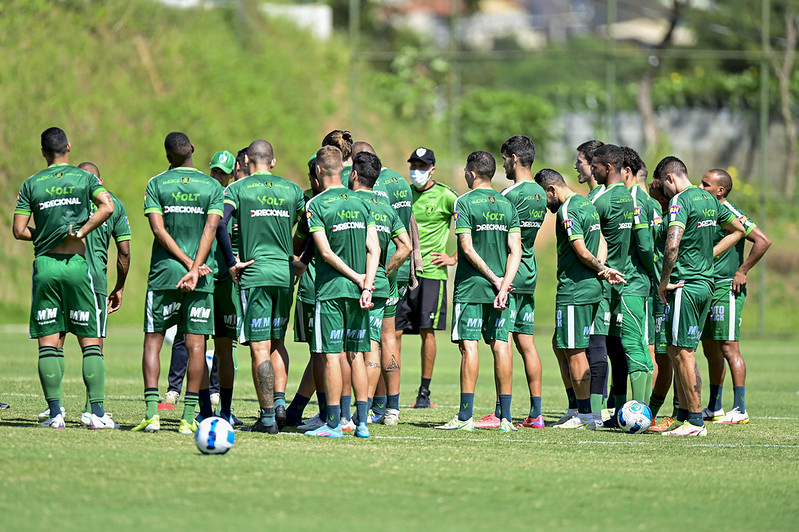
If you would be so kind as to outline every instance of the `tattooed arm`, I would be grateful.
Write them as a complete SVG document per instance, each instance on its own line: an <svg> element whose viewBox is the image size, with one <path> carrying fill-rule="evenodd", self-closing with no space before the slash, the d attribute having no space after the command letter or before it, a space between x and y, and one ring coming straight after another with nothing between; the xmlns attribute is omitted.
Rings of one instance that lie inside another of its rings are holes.
<svg viewBox="0 0 799 532"><path fill-rule="evenodd" d="M676 288L680 285L669 283L671 273L676 263L680 244L684 232L684 228L678 225L673 225L668 228L666 239L660 283L658 293L661 300L664 304L667 303L666 293Z"/></svg>
<svg viewBox="0 0 799 532"><path fill-rule="evenodd" d="M576 238L570 242L571 245L581 262L591 269L597 272L598 277L606 280L611 284L627 283L624 279L624 275L620 272L612 268L606 266L590 252L586 246L585 241L581 238Z"/></svg>

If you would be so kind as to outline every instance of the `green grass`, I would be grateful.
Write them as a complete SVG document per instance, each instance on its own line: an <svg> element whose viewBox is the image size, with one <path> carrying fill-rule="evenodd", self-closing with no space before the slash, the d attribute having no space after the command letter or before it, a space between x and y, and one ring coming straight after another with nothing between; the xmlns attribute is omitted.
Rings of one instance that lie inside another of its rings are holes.
<svg viewBox="0 0 799 532"><path fill-rule="evenodd" d="M107 345L107 407L125 430L99 432L80 428L76 422L84 400L77 345L69 338L64 389L68 426L64 431L38 429L34 416L45 407L37 377L35 343L27 340L23 326L3 328L5 348L0 352L0 399L13 404L0 421L1 512L4 530L84 530L90 522L105 530L174 530L217 527L226 530L314 530L320 527L365 530L445 529L449 530L558 528L592 530L663 529L676 518L679 526L721 530L794 529L799 519L799 388L796 377L799 366L792 342L746 341L741 345L749 367L747 406L754 417L748 426L711 426L705 439L683 439L605 432L542 430L502 434L495 430L445 434L430 428L454 416L458 399L458 353L441 333L432 398L440 407L423 411L403 408L400 427L373 426L371 440L316 441L296 434L264 435L237 432L237 443L227 456L201 456L190 438L177 433L178 411L165 414L160 434L131 434L143 411L140 359L142 335L136 328L113 326ZM566 402L547 340L550 331L542 328L538 337L544 368L544 413L549 423L561 414ZM244 350L234 401L236 412L247 424L253 421L257 405ZM418 338L406 337L401 404L412 403L419 377ZM490 357L484 355L476 398L476 415L486 414L494 405ZM288 393L292 396L307 357L304 346L289 344L292 360ZM514 418L523 418L528 405L523 374L517 363L514 387ZM161 386L163 394L169 356L164 350ZM725 407L731 402L729 389L725 395Z"/></svg>

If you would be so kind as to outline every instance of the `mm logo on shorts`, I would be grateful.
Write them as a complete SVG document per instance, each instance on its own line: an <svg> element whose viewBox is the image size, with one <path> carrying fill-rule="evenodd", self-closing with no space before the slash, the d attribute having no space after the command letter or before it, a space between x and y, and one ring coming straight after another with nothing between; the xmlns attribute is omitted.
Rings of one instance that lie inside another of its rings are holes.
<svg viewBox="0 0 799 532"><path fill-rule="evenodd" d="M163 317L168 318L172 316L180 310L181 304L180 302L174 302L169 304L168 304L163 307Z"/></svg>
<svg viewBox="0 0 799 532"><path fill-rule="evenodd" d="M482 318L468 318L467 320L466 327L472 329L482 329L482 322L483 322Z"/></svg>
<svg viewBox="0 0 799 532"><path fill-rule="evenodd" d="M37 320L40 325L51 323L57 318L58 310L57 308L45 308L37 311Z"/></svg>
<svg viewBox="0 0 799 532"><path fill-rule="evenodd" d="M347 338L350 339L364 339L366 335L366 329L353 329L347 331Z"/></svg>
<svg viewBox="0 0 799 532"><path fill-rule="evenodd" d="M211 310L210 308L198 307L194 307L190 309L190 319L193 321L205 321L210 318Z"/></svg>
<svg viewBox="0 0 799 532"><path fill-rule="evenodd" d="M88 324L90 313L89 311L70 310L69 315L71 321L78 323L84 324Z"/></svg>
<svg viewBox="0 0 799 532"><path fill-rule="evenodd" d="M699 339L700 335L699 325L693 325L688 328L687 336L690 338Z"/></svg>
<svg viewBox="0 0 799 532"><path fill-rule="evenodd" d="M329 340L342 340L343 338L343 333L344 333L343 329L338 329L330 332Z"/></svg>

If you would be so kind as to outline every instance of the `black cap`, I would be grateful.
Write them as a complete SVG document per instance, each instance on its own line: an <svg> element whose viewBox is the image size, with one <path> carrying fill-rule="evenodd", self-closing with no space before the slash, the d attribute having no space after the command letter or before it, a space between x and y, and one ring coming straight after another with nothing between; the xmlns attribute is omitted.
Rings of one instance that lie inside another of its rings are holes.
<svg viewBox="0 0 799 532"><path fill-rule="evenodd" d="M428 149L423 147L419 147L412 153L407 162L419 161L427 165L435 165L435 156L433 150Z"/></svg>

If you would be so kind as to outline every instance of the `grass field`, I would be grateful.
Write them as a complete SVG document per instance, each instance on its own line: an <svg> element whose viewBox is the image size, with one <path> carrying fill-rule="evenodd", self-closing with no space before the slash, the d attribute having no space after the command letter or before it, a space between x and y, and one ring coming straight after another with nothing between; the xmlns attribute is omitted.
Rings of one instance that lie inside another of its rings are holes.
<svg viewBox="0 0 799 532"><path fill-rule="evenodd" d="M468 433L444 433L430 428L453 417L458 401L458 357L456 348L441 334L432 398L440 407L423 411L403 408L399 427L372 426L372 439L317 440L294 434L270 435L238 433L235 448L226 456L201 456L191 438L176 432L179 411L164 414L160 434L130 433L143 414L140 360L142 333L135 327L113 327L107 342L107 407L124 429L119 431L88 431L76 423L85 398L76 343L70 338L66 348L67 371L64 384L67 431L38 429L35 415L45 407L36 370L36 348L21 325L1 328L6 347L0 351L0 399L13 405L0 413L2 492L0 499L0 527L4 530L183 530L187 529L256 530L439 530L524 529L639 530L671 528L737 530L796 530L799 525L799 369L794 342L746 341L741 345L749 367L747 406L753 417L748 426L710 426L707 438L683 439L599 431L521 430L510 435L487 429ZM538 341L544 367L544 414L549 423L558 418L566 403L547 340L551 332L541 328ZM253 421L257 406L244 350L234 401L235 412L248 424ZM418 338L408 337L404 347L402 405L412 404L419 377ZM494 400L490 356L484 356L476 398L476 417L489 412ZM521 365L517 358L514 386L514 418L524 418L529 407ZM307 358L305 347L291 344L292 364L288 392L291 398ZM164 394L169 355L164 350L160 393ZM725 391L725 407L730 408L731 390Z"/></svg>

